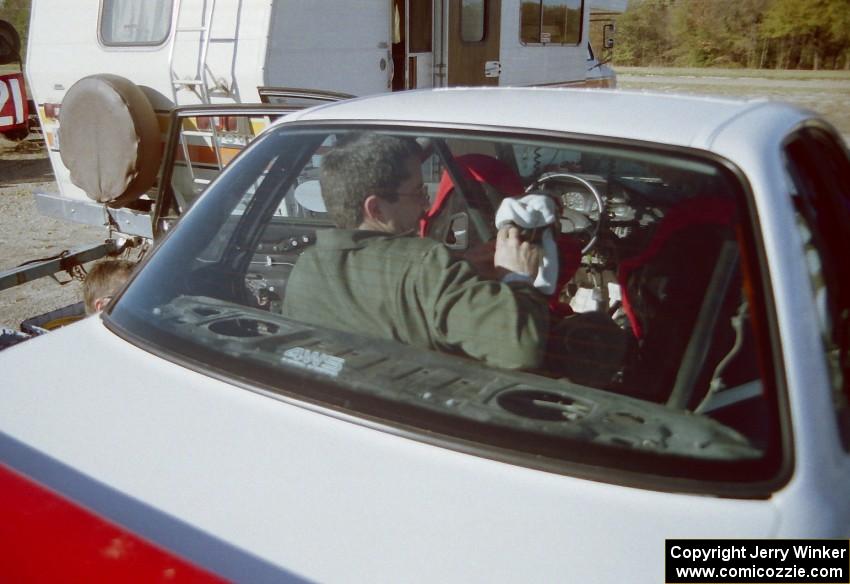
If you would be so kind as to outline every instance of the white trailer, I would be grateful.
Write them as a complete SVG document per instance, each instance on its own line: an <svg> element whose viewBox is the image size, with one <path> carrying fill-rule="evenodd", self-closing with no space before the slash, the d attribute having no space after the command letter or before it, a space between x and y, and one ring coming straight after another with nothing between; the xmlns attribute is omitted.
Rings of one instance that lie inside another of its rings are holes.
<svg viewBox="0 0 850 584"><path fill-rule="evenodd" d="M84 75L113 72L162 93L156 106L213 101L255 102L257 86L309 87L362 95L392 90L451 85L578 85L588 83L587 50L591 9L624 10L625 0L148 0L92 0L71 3L60 0L33 0L28 70L40 103L61 103L62 91ZM592 72L589 77L595 84L599 76Z"/></svg>
<svg viewBox="0 0 850 584"><path fill-rule="evenodd" d="M281 88L311 88L310 98L328 100L393 91L443 86L526 85L609 87L616 83L612 70L594 57L589 44L592 11L624 11L625 0L82 0L33 0L26 71L59 191L34 194L42 215L110 228L111 233L152 238L152 219L165 174L182 211L214 176L253 137L268 117L261 116L230 126L230 118L198 115L180 122L186 131L166 173L160 167L161 153L168 152L168 130L181 108L259 103L304 103L302 90L281 92ZM32 279L24 269L0 277L0 287ZM127 134L123 144L131 155L120 159L120 132Z"/></svg>

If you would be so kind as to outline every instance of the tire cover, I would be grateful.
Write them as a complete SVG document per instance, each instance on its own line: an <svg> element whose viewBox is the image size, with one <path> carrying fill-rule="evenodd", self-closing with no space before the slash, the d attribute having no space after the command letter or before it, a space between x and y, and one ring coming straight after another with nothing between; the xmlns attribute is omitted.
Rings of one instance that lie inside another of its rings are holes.
<svg viewBox="0 0 850 584"><path fill-rule="evenodd" d="M159 127L155 113L149 101L141 89L128 79L110 74L99 74L81 79L68 90L62 102L60 112L61 143L60 150L62 161L69 170L72 183L82 189L93 200L116 206L125 205L135 200L152 186L159 169L162 149Z"/></svg>

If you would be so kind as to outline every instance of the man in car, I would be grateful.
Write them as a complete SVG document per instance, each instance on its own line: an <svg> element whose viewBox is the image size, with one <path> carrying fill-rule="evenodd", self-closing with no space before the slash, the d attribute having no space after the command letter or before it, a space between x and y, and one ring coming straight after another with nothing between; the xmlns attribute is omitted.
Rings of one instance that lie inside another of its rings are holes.
<svg viewBox="0 0 850 584"><path fill-rule="evenodd" d="M379 134L366 134L331 150L323 159L320 181L327 209L338 228L319 231L316 244L300 256L287 285L283 307L284 315L303 322L401 342L411 345L467 356L504 368L535 368L542 362L548 330L548 309L545 297L531 285L542 256L538 246L522 241L517 228L502 228L497 235L494 263L501 277L499 281L482 279L467 261L452 259L447 248L437 241L416 237L416 230L429 202L421 171L421 149L415 141Z"/></svg>

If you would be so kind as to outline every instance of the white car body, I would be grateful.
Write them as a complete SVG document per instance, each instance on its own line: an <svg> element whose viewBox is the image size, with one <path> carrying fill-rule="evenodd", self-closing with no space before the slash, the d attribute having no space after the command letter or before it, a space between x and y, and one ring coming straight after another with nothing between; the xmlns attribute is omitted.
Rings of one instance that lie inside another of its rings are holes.
<svg viewBox="0 0 850 584"><path fill-rule="evenodd" d="M574 90L512 89L460 89L410 92L353 100L291 114L272 127L315 122L393 122L415 126L454 124L503 129L506 133L587 136L688 148L730 161L748 182L768 268L783 379L785 478L762 497L687 493L676 480L642 484L578 464L557 472L474 453L466 444L435 436L430 442L411 430L316 403L267 391L246 380L225 379L163 357L155 347L116 335L105 323L109 316L91 318L0 353L4 382L0 391L0 461L98 514L222 577L251 582L305 579L326 582L662 582L664 577L664 541L668 538L809 538L850 536L850 457L837 428L814 293L808 285L803 241L795 230L782 146L789 133L806 124L823 124L808 112L773 103Z"/></svg>

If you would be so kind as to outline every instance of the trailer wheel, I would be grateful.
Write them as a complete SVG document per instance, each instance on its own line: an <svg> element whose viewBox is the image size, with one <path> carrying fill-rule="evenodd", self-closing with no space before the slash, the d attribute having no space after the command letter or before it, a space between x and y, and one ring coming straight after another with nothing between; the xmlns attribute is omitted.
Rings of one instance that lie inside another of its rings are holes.
<svg viewBox="0 0 850 584"><path fill-rule="evenodd" d="M62 102L60 113L61 143L60 150L62 161L69 170L71 181L92 199L118 208L135 200L152 187L159 169L162 149L159 126L152 106L140 88L128 79L112 74L101 74L82 78L70 88Z"/></svg>
<svg viewBox="0 0 850 584"><path fill-rule="evenodd" d="M19 62L21 60L20 55L21 43L20 36L12 24L4 20L0 20L0 65Z"/></svg>
<svg viewBox="0 0 850 584"><path fill-rule="evenodd" d="M27 127L1 132L0 132L7 140L15 142L19 142L27 138L29 134L29 127Z"/></svg>

